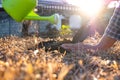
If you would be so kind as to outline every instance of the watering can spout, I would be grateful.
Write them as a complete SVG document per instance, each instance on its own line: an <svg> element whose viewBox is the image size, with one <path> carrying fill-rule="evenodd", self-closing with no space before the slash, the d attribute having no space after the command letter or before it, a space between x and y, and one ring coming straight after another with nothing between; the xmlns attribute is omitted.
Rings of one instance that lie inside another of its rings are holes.
<svg viewBox="0 0 120 80"><path fill-rule="evenodd" d="M54 14L50 16L40 16L33 11L32 11L23 19L26 20L35 20L48 21L52 23L53 24L58 24L59 16L58 14Z"/></svg>

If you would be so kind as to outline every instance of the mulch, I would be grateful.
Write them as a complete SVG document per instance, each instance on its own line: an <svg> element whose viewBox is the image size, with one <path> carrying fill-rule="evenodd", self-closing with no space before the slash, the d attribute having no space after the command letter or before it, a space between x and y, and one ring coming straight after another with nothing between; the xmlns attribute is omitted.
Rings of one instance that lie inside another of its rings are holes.
<svg viewBox="0 0 120 80"><path fill-rule="evenodd" d="M0 38L0 80L120 80L120 45L119 41L115 43L113 47L112 46L109 50L103 51L98 51L94 52L89 51L81 50L80 51L75 53L71 52L68 52L60 47L61 44L71 42L71 40L67 39L58 38L54 39L51 39L47 38L43 39L39 37L23 37L25 38L13 36L9 36L9 37ZM94 44L95 41L96 43L99 41L99 37L92 37L94 38L89 37L83 42L87 43Z"/></svg>

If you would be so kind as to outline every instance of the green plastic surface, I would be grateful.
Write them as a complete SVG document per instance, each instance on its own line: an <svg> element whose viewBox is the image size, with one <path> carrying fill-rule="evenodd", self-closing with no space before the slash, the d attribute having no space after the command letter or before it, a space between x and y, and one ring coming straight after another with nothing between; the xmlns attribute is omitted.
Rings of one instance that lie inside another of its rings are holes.
<svg viewBox="0 0 120 80"><path fill-rule="evenodd" d="M2 5L5 10L12 18L18 22L20 22L24 20L39 20L48 21L54 24L56 24L58 20L57 18L59 17L57 15L47 16L40 16L33 11L36 6L36 2L38 1L34 0L2 0Z"/></svg>

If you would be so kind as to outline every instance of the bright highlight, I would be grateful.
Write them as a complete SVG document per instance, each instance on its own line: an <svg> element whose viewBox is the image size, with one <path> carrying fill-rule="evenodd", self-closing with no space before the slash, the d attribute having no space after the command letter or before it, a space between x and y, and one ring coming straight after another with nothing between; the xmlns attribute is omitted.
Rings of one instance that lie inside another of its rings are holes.
<svg viewBox="0 0 120 80"><path fill-rule="evenodd" d="M95 15L99 12L103 5L103 0L65 0L70 4L72 4L78 6L82 12L90 16L94 16Z"/></svg>

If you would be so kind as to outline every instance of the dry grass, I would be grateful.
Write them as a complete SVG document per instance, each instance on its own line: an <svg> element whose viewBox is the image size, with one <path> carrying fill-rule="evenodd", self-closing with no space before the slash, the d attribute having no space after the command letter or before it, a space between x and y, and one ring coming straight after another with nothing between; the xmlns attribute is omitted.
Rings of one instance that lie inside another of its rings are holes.
<svg viewBox="0 0 120 80"><path fill-rule="evenodd" d="M0 41L0 80L119 80L120 78L120 52L119 54L120 48L119 49L120 43L118 42L110 49L108 51L94 52L87 51L81 50L81 52L77 53L61 53L57 50L51 51L45 51L44 48L37 48L38 43L43 41L43 39L34 37L29 37L23 38L11 36L12 37L1 38ZM84 42L94 44L95 41L96 43L99 41L99 37L95 37L93 38L89 38Z"/></svg>

